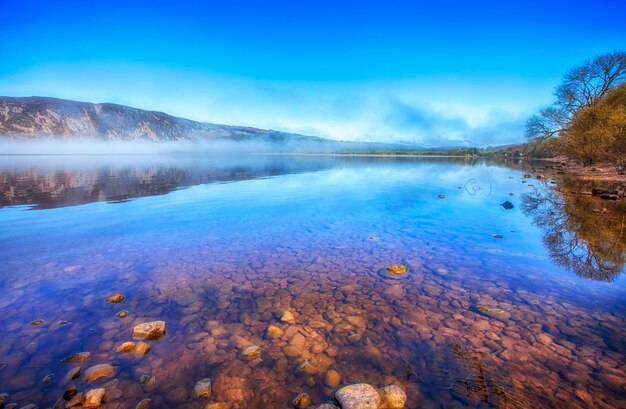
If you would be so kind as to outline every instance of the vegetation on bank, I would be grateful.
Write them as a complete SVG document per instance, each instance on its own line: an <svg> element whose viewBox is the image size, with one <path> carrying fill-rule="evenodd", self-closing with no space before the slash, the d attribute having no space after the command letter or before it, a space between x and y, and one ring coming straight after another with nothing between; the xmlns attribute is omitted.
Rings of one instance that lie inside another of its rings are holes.
<svg viewBox="0 0 626 409"><path fill-rule="evenodd" d="M522 147L522 153L535 157L553 157L559 155L564 155L586 166L598 163L608 163L614 166L619 173L626 174L626 52L614 52L599 56L569 70L556 90L553 104L543 109L527 121L526 128L528 143ZM505 150L504 154L510 153Z"/></svg>

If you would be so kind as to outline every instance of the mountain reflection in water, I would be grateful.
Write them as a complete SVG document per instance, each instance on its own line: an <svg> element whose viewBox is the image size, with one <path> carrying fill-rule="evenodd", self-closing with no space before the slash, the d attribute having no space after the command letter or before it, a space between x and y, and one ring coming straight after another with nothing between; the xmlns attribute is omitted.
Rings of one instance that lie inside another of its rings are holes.
<svg viewBox="0 0 626 409"><path fill-rule="evenodd" d="M64 403L68 372L110 362L114 376L88 383L83 375L72 382L81 394L92 388L105 388L108 409L135 407L142 399L152 399L151 407L199 408L211 402L235 409L292 407L294 397L307 392L315 406L331 400L338 387L363 381L378 388L395 383L407 392L406 408L560 408L575 409L624 407L626 336L624 332L626 278L617 272L623 265L624 243L618 231L624 212L623 204L565 195L528 171L485 160L442 158L247 155L227 156L164 156L0 157L0 335L0 394L9 394L8 405L50 407ZM167 322L166 336L150 342L150 352L141 356L117 350L132 338L135 325L156 320ZM194 385L206 377L212 379L211 401L195 396ZM585 255L592 254L591 273L605 280L589 280L566 270L585 267ZM91 357L84 365L63 363L64 357L87 351ZM409 271L396 277L385 273L388 265L403 264ZM261 355L245 360L242 351L250 345L260 348ZM331 369L341 376L336 389L324 381ZM125 297L120 305L104 301L117 292ZM572 207L578 200L587 211L580 213ZM562 190L575 189L558 180ZM283 322L287 310L295 319ZM565 264L553 254L565 254Z"/></svg>

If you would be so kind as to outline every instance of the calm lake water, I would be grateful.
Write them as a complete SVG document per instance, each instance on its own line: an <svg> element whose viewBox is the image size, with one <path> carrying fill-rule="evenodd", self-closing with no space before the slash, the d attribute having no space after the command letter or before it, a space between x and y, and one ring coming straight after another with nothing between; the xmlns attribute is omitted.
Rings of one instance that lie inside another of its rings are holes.
<svg viewBox="0 0 626 409"><path fill-rule="evenodd" d="M342 385L364 381L378 388L394 383L407 391L407 408L497 407L502 408L626 408L626 281L622 272L626 256L625 203L569 194L584 188L547 176L539 181L531 170L466 159L249 155L229 158L210 156L166 156L0 157L0 393L8 393L7 402L52 407L72 383L81 392L104 386L110 408L132 408L144 398L152 399L152 407L202 408L207 402L227 402L234 408L288 408L297 394L307 392L316 406L331 399L336 388L324 384L329 369L339 372ZM166 321L167 336L150 343L151 350L144 356L116 351L123 342L131 340L134 325L153 320ZM69 369L111 363L114 375L86 384L83 375L72 381L64 379ZM213 380L210 400L195 397L194 385L204 377ZM61 363L62 359L79 351L92 353L85 363ZM243 360L240 351L251 344L261 347L260 358ZM384 269L391 264L406 264L410 272L395 277ZM104 300L119 291L126 299L117 305ZM292 323L279 320L286 310L294 315ZM274 335L266 333L270 324L281 329ZM507 200L514 206L508 210L499 205ZM123 319L116 316L121 309L129 312Z"/></svg>

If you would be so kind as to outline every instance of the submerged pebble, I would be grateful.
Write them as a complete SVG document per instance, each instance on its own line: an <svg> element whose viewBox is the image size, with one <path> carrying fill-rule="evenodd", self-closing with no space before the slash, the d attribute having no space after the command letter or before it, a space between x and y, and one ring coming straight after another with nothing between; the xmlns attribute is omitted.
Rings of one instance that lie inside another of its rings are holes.
<svg viewBox="0 0 626 409"><path fill-rule="evenodd" d="M62 362L67 363L81 363L86 361L90 358L91 354L88 352L80 352L71 355L63 359Z"/></svg>
<svg viewBox="0 0 626 409"><path fill-rule="evenodd" d="M250 345L242 349L240 352L241 357L247 360L251 360L261 355L261 348L258 346L254 345Z"/></svg>
<svg viewBox="0 0 626 409"><path fill-rule="evenodd" d="M107 401L105 388L98 388L87 391L84 395L83 402L83 407L87 409L93 409L98 408Z"/></svg>
<svg viewBox="0 0 626 409"><path fill-rule="evenodd" d="M107 378L113 376L114 370L113 366L109 364L101 364L90 367L86 370L84 376L84 380L87 382L92 382L102 378Z"/></svg>
<svg viewBox="0 0 626 409"><path fill-rule="evenodd" d="M295 409L300 409L307 408L312 403L311 398L307 393L301 393L293 399L292 404Z"/></svg>
<svg viewBox="0 0 626 409"><path fill-rule="evenodd" d="M195 395L200 398L210 399L212 393L211 384L211 380L210 378L206 378L197 382L194 389Z"/></svg>
<svg viewBox="0 0 626 409"><path fill-rule="evenodd" d="M120 303L125 300L125 296L123 294L119 293L115 293L105 299L107 302L112 303Z"/></svg>

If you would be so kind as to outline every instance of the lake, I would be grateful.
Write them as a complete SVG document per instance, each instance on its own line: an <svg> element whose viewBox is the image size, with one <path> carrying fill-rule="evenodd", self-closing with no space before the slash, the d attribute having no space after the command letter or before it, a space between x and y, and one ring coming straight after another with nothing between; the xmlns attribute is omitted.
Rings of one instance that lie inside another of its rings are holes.
<svg viewBox="0 0 626 409"><path fill-rule="evenodd" d="M109 408L132 408L144 398L152 399L151 407L203 408L207 402L224 402L232 408L288 408L299 393L309 393L314 406L330 400L340 386L364 381L377 389L395 383L407 392L406 408L626 408L626 280L623 273L626 250L624 200L614 202L577 194L583 188L535 164L508 165L485 160L451 158L249 155L226 157L194 155L148 156L0 156L0 393L8 393L7 402L52 407L58 400L95 387L105 387ZM122 343L133 340L133 327L156 319L166 322L166 336L148 342L149 353L117 352ZM92 382L85 381L89 367L108 363L113 372ZM195 397L195 382L210 377L213 391L210 399ZM61 362L79 351L91 353L85 362ZM386 270L390 265L405 265L409 272L396 274ZM125 298L116 304L105 300L117 292Z"/></svg>

